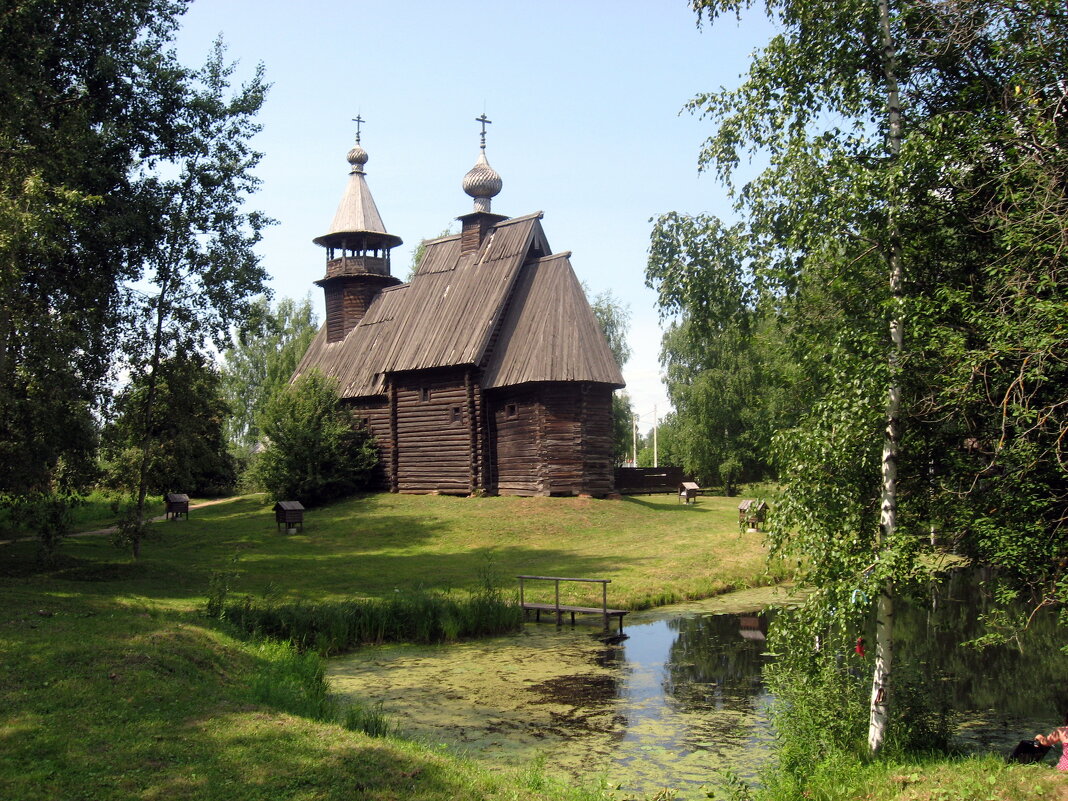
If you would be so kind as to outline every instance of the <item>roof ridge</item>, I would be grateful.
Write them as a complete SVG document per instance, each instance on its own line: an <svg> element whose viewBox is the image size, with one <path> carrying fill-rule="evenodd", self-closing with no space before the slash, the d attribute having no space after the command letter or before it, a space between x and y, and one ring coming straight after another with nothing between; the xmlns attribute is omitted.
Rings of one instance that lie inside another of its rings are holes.
<svg viewBox="0 0 1068 801"><path fill-rule="evenodd" d="M521 222L525 222L533 218L540 219L544 218L544 211L537 211L529 214L516 217L510 217L499 222L495 223L493 227L501 227Z"/></svg>
<svg viewBox="0 0 1068 801"><path fill-rule="evenodd" d="M458 239L461 237L461 233L455 233L422 240L422 244L427 245L435 243Z"/></svg>

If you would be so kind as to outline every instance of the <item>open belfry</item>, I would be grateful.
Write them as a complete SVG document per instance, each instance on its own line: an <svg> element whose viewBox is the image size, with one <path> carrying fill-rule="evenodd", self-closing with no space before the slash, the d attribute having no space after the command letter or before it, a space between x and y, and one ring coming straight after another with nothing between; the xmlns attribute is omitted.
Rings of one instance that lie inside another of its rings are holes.
<svg viewBox="0 0 1068 801"><path fill-rule="evenodd" d="M552 253L541 225L542 212L511 218L491 212L491 202L502 190L502 179L486 159L486 117L482 114L481 148L476 164L463 178L462 188L474 201L473 211L459 217L461 233L427 241L410 282L403 283L391 274L390 251L403 241L387 231L369 189L364 168L369 158L358 136L348 155L350 178L328 232L313 241L326 249L326 276L316 282L325 292L326 319L294 376L316 368L339 379L341 398L373 433L381 459L383 488L396 492L419 493L604 496L613 493L612 392L625 383L566 253Z"/></svg>

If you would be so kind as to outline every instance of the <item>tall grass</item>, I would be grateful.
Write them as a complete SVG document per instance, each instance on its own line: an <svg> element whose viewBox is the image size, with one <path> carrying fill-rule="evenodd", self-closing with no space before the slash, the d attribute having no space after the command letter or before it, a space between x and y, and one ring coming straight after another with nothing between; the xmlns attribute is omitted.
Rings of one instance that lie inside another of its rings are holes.
<svg viewBox="0 0 1068 801"><path fill-rule="evenodd" d="M345 704L329 693L322 657L314 652L299 652L292 644L271 640L263 640L256 650L261 663L248 686L251 700L291 714L322 722L338 723L348 730L360 731L371 736L382 737L392 734L395 729L379 703L367 707L359 703Z"/></svg>
<svg viewBox="0 0 1068 801"><path fill-rule="evenodd" d="M516 598L506 597L499 588L487 585L470 595L457 598L449 594L419 590L396 595L391 598L322 603L255 601L250 597L240 602L223 603L220 617L250 635L276 639L293 645L298 652L312 651L324 655L335 654L364 645L390 642L437 643L501 634L521 630L523 614Z"/></svg>

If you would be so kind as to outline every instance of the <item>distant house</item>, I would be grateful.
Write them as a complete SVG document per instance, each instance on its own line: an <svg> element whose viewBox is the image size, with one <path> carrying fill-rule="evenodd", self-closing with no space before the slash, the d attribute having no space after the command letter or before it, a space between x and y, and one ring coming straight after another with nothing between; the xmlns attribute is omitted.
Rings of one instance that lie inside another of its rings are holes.
<svg viewBox="0 0 1068 801"><path fill-rule="evenodd" d="M294 376L315 368L339 379L342 397L373 432L380 453L383 487L395 492L419 493L605 496L614 492L611 393L625 382L565 253L552 253L543 230L541 212L511 219L490 212L491 199L499 193L503 182L486 160L484 131L479 159L463 180L464 191L474 199L474 211L460 217L461 233L427 242L411 282L402 284L390 271L390 251L402 241L386 231L367 185L363 168L369 157L359 143L349 152L350 180L328 233L313 240L327 249L327 275L316 283L324 289L327 319Z"/></svg>

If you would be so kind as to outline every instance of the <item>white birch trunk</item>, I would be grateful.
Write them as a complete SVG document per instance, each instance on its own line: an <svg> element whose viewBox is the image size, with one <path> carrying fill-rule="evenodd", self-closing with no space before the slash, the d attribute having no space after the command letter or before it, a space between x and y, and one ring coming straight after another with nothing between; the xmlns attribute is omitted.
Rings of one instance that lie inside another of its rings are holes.
<svg viewBox="0 0 1068 801"><path fill-rule="evenodd" d="M880 554L885 547L892 546L896 528L896 459L900 436L899 427L901 392L899 377L904 338L902 307L903 269L894 197L887 197L890 282L892 309L890 326L891 344L889 359L889 387L886 415L887 421L882 460L882 487L877 548ZM890 701L892 664L894 647L894 613L893 582L888 578L880 590L877 612L875 661L871 693L868 744L872 754L877 753L885 742ZM889 0L877 0L882 40L882 61L886 81L889 131L888 148L892 161L896 162L900 154L902 136L899 88L896 73L896 51L891 34ZM899 169L894 162L890 169Z"/></svg>

